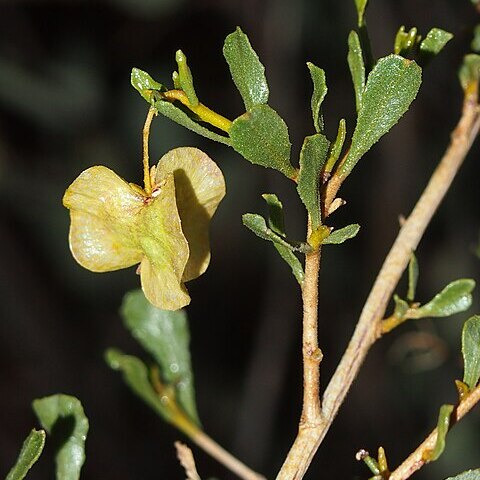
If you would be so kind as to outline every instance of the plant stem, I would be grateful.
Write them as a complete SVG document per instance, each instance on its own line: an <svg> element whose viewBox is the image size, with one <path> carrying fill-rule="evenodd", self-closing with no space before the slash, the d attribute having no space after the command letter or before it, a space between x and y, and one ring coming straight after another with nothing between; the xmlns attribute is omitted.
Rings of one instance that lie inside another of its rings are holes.
<svg viewBox="0 0 480 480"><path fill-rule="evenodd" d="M415 250L435 212L448 190L455 176L477 135L480 126L477 91L466 92L461 119L452 134L451 141L444 155L412 212L402 227L379 273L363 309L355 331L344 355L325 391L323 413L327 419L325 429L329 428L340 407L370 348L380 335L379 326L389 301L410 259L411 254Z"/></svg>
<svg viewBox="0 0 480 480"><path fill-rule="evenodd" d="M144 181L144 189L147 195L150 196L152 192L152 188L150 172L149 159L149 137L151 124L155 115L156 115L156 111L154 107L150 107L147 116L144 126L143 131L143 159Z"/></svg>
<svg viewBox="0 0 480 480"><path fill-rule="evenodd" d="M318 279L320 266L321 246L315 250L305 255L305 275L302 287L303 313L303 334L302 343L303 365L303 405L298 434L292 447L276 479L282 480L302 478L311 461L311 457L302 457L302 453L308 452L308 447L316 438L322 421L319 386L319 367L322 357L322 353L318 345ZM312 234L311 220L309 216L307 238Z"/></svg>
<svg viewBox="0 0 480 480"><path fill-rule="evenodd" d="M403 480L408 478L415 472L424 466L428 461L428 452L433 449L436 443L437 437L437 428L435 428L416 450L396 469L389 475L389 480ZM464 417L480 400L480 384L466 396L452 413L451 420L451 424L452 426Z"/></svg>
<svg viewBox="0 0 480 480"><path fill-rule="evenodd" d="M301 429L276 480L301 480L332 423L371 346L381 335L379 326L391 296L398 282L432 217L449 188L457 172L477 135L480 125L478 105L478 93L476 88L466 88L462 115L452 135L451 141L444 155L412 212L402 227L379 273L365 304L353 335L345 352L324 394L320 421L317 426L309 431L309 435L304 434ZM325 202L327 212L329 206L333 201L342 182L340 178L327 194Z"/></svg>
<svg viewBox="0 0 480 480"><path fill-rule="evenodd" d="M213 458L244 480L265 480L265 478L248 467L237 459L202 431L198 430L196 433L190 436L191 440L207 453Z"/></svg>
<svg viewBox="0 0 480 480"><path fill-rule="evenodd" d="M181 90L170 90L163 93L164 98L172 102L176 100L180 101L184 105L199 117L203 121L212 125L219 129L228 133L232 123L230 120L213 111L201 103L195 106L190 104L186 94Z"/></svg>

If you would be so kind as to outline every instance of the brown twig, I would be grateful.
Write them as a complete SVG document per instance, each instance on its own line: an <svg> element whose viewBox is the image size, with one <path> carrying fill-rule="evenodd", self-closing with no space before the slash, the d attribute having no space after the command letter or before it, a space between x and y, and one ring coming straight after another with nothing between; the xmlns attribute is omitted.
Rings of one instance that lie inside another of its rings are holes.
<svg viewBox="0 0 480 480"><path fill-rule="evenodd" d="M189 438L213 458L244 480L266 480L263 476L254 471L237 459L202 431L199 430Z"/></svg>
<svg viewBox="0 0 480 480"><path fill-rule="evenodd" d="M415 472L424 466L428 461L428 452L434 448L437 438L437 428L435 428L429 435L409 457L398 467L393 471L389 477L389 480L403 480L408 478ZM480 400L480 384L471 393L466 396L452 413L450 424L453 425L465 416Z"/></svg>
<svg viewBox="0 0 480 480"><path fill-rule="evenodd" d="M322 357L318 344L318 280L320 265L321 247L307 254L305 260L305 275L302 287L303 313L303 334L302 343L303 365L303 405L298 434L292 447L277 478L284 480L296 478L301 478L311 462L311 458L305 458L300 462L299 452L304 452L316 437L322 423L319 386L320 382L319 367ZM312 232L310 218L309 219L307 233L309 239Z"/></svg>
<svg viewBox="0 0 480 480"><path fill-rule="evenodd" d="M174 443L177 453L177 457L180 463L184 469L187 476L187 480L201 480L201 479L197 471L193 454L190 448L181 442L178 441Z"/></svg>
<svg viewBox="0 0 480 480"><path fill-rule="evenodd" d="M307 430L300 427L298 435L278 475L276 480L299 480L303 477L313 457L331 425L370 348L380 335L379 326L394 290L409 261L411 254L416 248L432 217L449 188L457 172L477 135L480 125L478 105L478 95L476 86L467 89L464 100L462 116L452 135L451 141L444 155L412 212L402 227L379 273L365 304L351 340L335 372L326 389L323 399L320 421ZM332 203L341 184L340 180L327 193L326 201Z"/></svg>

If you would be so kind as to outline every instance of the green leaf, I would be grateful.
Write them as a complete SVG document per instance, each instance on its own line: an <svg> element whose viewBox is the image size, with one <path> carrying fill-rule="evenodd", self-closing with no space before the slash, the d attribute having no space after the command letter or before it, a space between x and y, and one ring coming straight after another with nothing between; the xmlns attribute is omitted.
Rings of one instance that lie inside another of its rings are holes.
<svg viewBox="0 0 480 480"><path fill-rule="evenodd" d="M267 203L269 215L268 220L268 226L276 233L284 237L285 237L285 226L284 221L283 206L281 202L275 194L263 194L262 197Z"/></svg>
<svg viewBox="0 0 480 480"><path fill-rule="evenodd" d="M328 173L332 171L341 154L344 143L346 136L346 124L345 119L340 119L336 138L334 142L331 146L329 156L325 166L324 171Z"/></svg>
<svg viewBox="0 0 480 480"><path fill-rule="evenodd" d="M328 90L326 82L326 78L324 70L316 66L312 62L307 62L314 88L311 100L311 107L314 126L317 133L322 133L324 129L324 125L323 116L321 111L321 107Z"/></svg>
<svg viewBox="0 0 480 480"><path fill-rule="evenodd" d="M424 40L420 44L419 51L420 49L420 57L422 65L424 65L439 53L445 46L453 37L453 34L441 29L437 28L432 28L428 33Z"/></svg>
<svg viewBox="0 0 480 480"><path fill-rule="evenodd" d="M287 241L280 235L276 233L270 228L268 227L266 221L261 215L248 213L243 215L242 216L242 221L244 225L259 237L265 240L271 241L292 251L298 250Z"/></svg>
<svg viewBox="0 0 480 480"><path fill-rule="evenodd" d="M479 469L471 470L466 471L453 477L449 477L445 480L480 480L480 467Z"/></svg>
<svg viewBox="0 0 480 480"><path fill-rule="evenodd" d="M463 381L471 389L475 388L480 378L480 315L475 315L468 319L463 326L462 335L462 352L464 363L464 372Z"/></svg>
<svg viewBox="0 0 480 480"><path fill-rule="evenodd" d="M127 293L124 297L120 311L125 325L135 339L141 344L143 348L151 354L159 366L162 379L169 386L174 388L177 401L194 422L198 425L200 423L196 406L193 376L189 349L190 337L187 317L184 310L172 311L162 310L152 305L145 297L142 290L135 290Z"/></svg>
<svg viewBox="0 0 480 480"><path fill-rule="evenodd" d="M361 110L363 93L365 88L365 68L362 49L359 36L355 31L351 31L348 38L348 47L349 47L347 59L354 87L357 113Z"/></svg>
<svg viewBox="0 0 480 480"><path fill-rule="evenodd" d="M364 19L365 11L367 7L368 3L368 0L355 0L355 4L357 9L358 19L358 26L360 27L365 24L364 23Z"/></svg>
<svg viewBox="0 0 480 480"><path fill-rule="evenodd" d="M74 397L62 394L59 394L34 400L32 405L35 413L43 428L54 438L55 442L58 446L55 457L56 465L56 478L59 480L75 480L79 479L82 466L85 460L85 442L89 427L88 419L85 415L82 405L78 399Z"/></svg>
<svg viewBox="0 0 480 480"><path fill-rule="evenodd" d="M362 107L359 113L356 127L352 139L350 150L345 162L339 168L339 175L344 177L348 175L362 156L386 133L394 126L407 110L417 94L421 83L421 68L414 62L403 58L397 55L390 55L379 60L375 67L369 74L363 96Z"/></svg>
<svg viewBox="0 0 480 480"><path fill-rule="evenodd" d="M464 56L463 62L460 68L459 73L459 79L462 87L465 91L470 85L477 85L480 79L480 55L474 54L469 54Z"/></svg>
<svg viewBox="0 0 480 480"><path fill-rule="evenodd" d="M405 31L405 27L401 26L398 31L395 38L394 47L394 53L401 56L406 57L413 57L417 50L418 45L421 39L421 35L416 34L418 31L416 27L411 28L408 32Z"/></svg>
<svg viewBox="0 0 480 480"><path fill-rule="evenodd" d="M324 135L320 134L306 137L303 144L300 155L300 172L299 172L297 189L300 197L312 219L312 229L316 230L321 224L320 195L321 170L325 163L329 151L330 143Z"/></svg>
<svg viewBox="0 0 480 480"><path fill-rule="evenodd" d="M340 244L345 242L345 241L355 237L360 229L360 225L356 224L352 224L337 230L335 230L321 243L325 245L328 244Z"/></svg>
<svg viewBox="0 0 480 480"><path fill-rule="evenodd" d="M445 317L467 310L471 305L472 301L472 297L471 293L475 287L475 282L470 279L460 279L450 283L428 303L413 311L410 318L441 317Z"/></svg>
<svg viewBox="0 0 480 480"><path fill-rule="evenodd" d="M153 103L153 105L158 112L182 126L198 134L211 140L219 142L227 145L231 145L229 138L218 134L202 126L187 115L184 111L173 104L165 100L160 100Z"/></svg>
<svg viewBox="0 0 480 480"><path fill-rule="evenodd" d="M152 91L160 91L164 89L163 85L155 81L148 73L137 68L133 68L131 74L131 83L132 85L148 103L151 103L152 97Z"/></svg>
<svg viewBox="0 0 480 480"><path fill-rule="evenodd" d="M415 298L416 289L418 278L419 273L418 264L416 257L414 253L412 253L409 263L408 270L408 286L407 299L409 302L413 302Z"/></svg>
<svg viewBox="0 0 480 480"><path fill-rule="evenodd" d="M289 138L287 126L281 117L272 108L267 105L256 105L248 112L234 120L229 131L232 147L247 160L254 164L266 167L273 168L278 170L291 179L296 176L296 169L291 165L290 160L291 143Z"/></svg>
<svg viewBox="0 0 480 480"><path fill-rule="evenodd" d="M23 443L20 453L14 466L9 472L5 480L22 480L26 476L28 472L36 462L42 453L45 443L45 437L46 435L44 430L37 430L33 429Z"/></svg>
<svg viewBox="0 0 480 480"><path fill-rule="evenodd" d="M106 362L112 369L122 372L124 381L132 391L167 422L171 422L171 414L166 403L163 403L151 383L149 377L149 371L143 362L137 357L124 354L120 351L116 349L107 349L105 356Z"/></svg>
<svg viewBox="0 0 480 480"><path fill-rule="evenodd" d="M187 59L184 53L180 49L176 53L175 57L178 67L178 78L174 82L178 81L178 83L187 96L189 103L193 106L197 106L199 103L194 87L193 82L193 78L189 67L187 63Z"/></svg>
<svg viewBox="0 0 480 480"><path fill-rule="evenodd" d="M263 194L262 196L267 203L269 211L268 225L271 230L281 236L285 237L285 233L283 211L283 205L275 194ZM304 277L304 273L302 265L298 258L289 248L274 242L273 244L276 249L285 262L289 265L298 283L302 285Z"/></svg>
<svg viewBox="0 0 480 480"><path fill-rule="evenodd" d="M428 461L436 461L444 451L446 442L446 436L449 430L450 426L450 420L451 414L454 408L453 405L446 404L441 406L439 413L437 427L437 439L434 447L431 451L428 456Z"/></svg>
<svg viewBox="0 0 480 480"><path fill-rule="evenodd" d="M238 26L236 31L230 34L226 37L223 49L224 56L228 64L232 78L243 99L247 111L256 105L268 103L269 90L265 74L265 70L256 53L253 49L248 38Z"/></svg>

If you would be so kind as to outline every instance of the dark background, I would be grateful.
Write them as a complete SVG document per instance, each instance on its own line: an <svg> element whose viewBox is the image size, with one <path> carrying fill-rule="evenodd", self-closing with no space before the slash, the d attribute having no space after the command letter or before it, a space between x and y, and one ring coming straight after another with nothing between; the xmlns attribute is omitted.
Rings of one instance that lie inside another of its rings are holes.
<svg viewBox="0 0 480 480"><path fill-rule="evenodd" d="M60 203L65 188L83 169L104 164L132 182L141 183L141 131L148 106L129 84L130 70L136 65L166 84L175 65L174 52L180 47L188 56L200 100L231 119L242 113L242 102L233 85L221 53L224 37L241 24L265 64L271 92L270 103L287 121L296 154L304 135L313 133L309 103L312 88L305 61L312 61L326 70L329 92L324 107L328 134L333 138L339 118L345 115L350 135L354 125L354 98L346 62L346 37L356 21L353 1L216 0L2 1L0 7L0 301L0 475L7 473L28 431L38 424L29 406L32 399L62 391L80 397L91 422L83 479L180 479L185 477L175 458L172 441L183 438L134 397L103 361L103 351L112 345L138 355L139 349L122 326L117 312L124 292L139 285L134 269L99 275L77 266L68 251L68 213ZM276 191L286 206L287 227L292 237L302 237L306 219L291 184L276 172L254 167L224 146L213 144L159 117L153 125L151 155L158 158L173 146L192 145L204 149L219 163L226 177L228 193L212 224L212 262L206 274L187 285L193 299L189 311L199 411L207 432L248 464L273 479L295 435L301 406L300 298L297 284L273 248L247 231L241 224L241 213L266 211L260 194ZM321 276L320 341L325 357L322 367L322 385L326 383L342 353L378 269L397 232L399 214L408 214L442 153L460 113L462 94L455 75L463 54L468 52L472 26L479 20L468 0L405 0L394 2L373 0L367 16L376 57L389 53L398 26L417 26L424 35L434 25L455 33L455 38L427 70L419 97L399 126L369 153L340 192L349 203L331 219L337 228L356 221L363 226L357 238L342 246L325 248ZM448 319L406 324L375 346L306 478L368 478L369 471L353 457L359 448L385 447L392 468L402 461L434 426L440 404L457 401L453 380L461 377L460 336L462 321L479 310L478 295L470 312ZM475 145L418 251L420 266L419 300L427 301L448 282L460 277L479 278L480 264L472 252L478 242L478 169L479 144ZM450 432L446 453L414 478L440 480L461 470L480 466L480 413L476 412ZM234 478L231 474L194 448L201 477ZM47 479L54 475L49 446L28 478Z"/></svg>

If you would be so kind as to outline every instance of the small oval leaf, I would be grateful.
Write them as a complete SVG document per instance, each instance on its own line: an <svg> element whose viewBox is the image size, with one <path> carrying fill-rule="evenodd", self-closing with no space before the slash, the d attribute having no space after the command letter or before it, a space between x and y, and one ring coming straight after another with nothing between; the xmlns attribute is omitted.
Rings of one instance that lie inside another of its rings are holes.
<svg viewBox="0 0 480 480"><path fill-rule="evenodd" d="M328 90L326 82L326 78L324 70L316 66L312 62L307 62L314 88L311 100L311 107L314 126L317 133L322 133L324 129L324 125L323 116L321 111L321 107Z"/></svg>
<svg viewBox="0 0 480 480"><path fill-rule="evenodd" d="M441 29L437 28L432 28L427 34L424 40L420 44L420 56L422 64L425 64L438 54L453 37L453 34Z"/></svg>
<svg viewBox="0 0 480 480"><path fill-rule="evenodd" d="M330 145L328 139L322 134L315 135L306 137L303 144L300 155L300 171L298 177L298 181L297 190L302 201L311 217L312 223L312 229L316 230L321 224L320 195L320 189L321 171L326 161Z"/></svg>
<svg viewBox="0 0 480 480"><path fill-rule="evenodd" d="M190 335L186 313L182 310L174 311L162 310L153 306L145 297L142 290L135 290L127 293L124 297L120 311L125 325L135 339L141 344L143 348L151 354L159 366L162 379L166 384L174 389L177 401L196 424L200 424L196 407L194 385L189 346L190 342Z"/></svg>
<svg viewBox="0 0 480 480"><path fill-rule="evenodd" d="M14 467L10 470L5 480L23 480L42 453L45 443L45 437L46 435L44 430L37 430L33 429L24 442Z"/></svg>
<svg viewBox="0 0 480 480"><path fill-rule="evenodd" d="M267 105L256 105L248 112L234 120L229 132L232 147L247 160L254 164L266 167L277 169L289 178L293 178L296 174L296 169L290 164L290 157L291 145L287 126L277 112Z"/></svg>
<svg viewBox="0 0 480 480"><path fill-rule="evenodd" d="M356 224L352 224L337 230L334 230L331 234L322 241L322 244L326 245L327 244L340 244L345 242L345 241L355 237L358 233L360 229L360 225Z"/></svg>
<svg viewBox="0 0 480 480"><path fill-rule="evenodd" d="M464 91L471 85L475 85L479 82L480 76L480 55L476 54L469 54L464 57L462 65L459 71L459 80Z"/></svg>
<svg viewBox="0 0 480 480"><path fill-rule="evenodd" d="M468 319L463 326L462 335L462 352L464 363L464 374L463 381L471 389L475 388L480 378L480 315L475 315Z"/></svg>
<svg viewBox="0 0 480 480"><path fill-rule="evenodd" d="M410 318L441 317L445 317L467 310L471 305L472 301L472 297L471 293L475 287L475 282L471 279L459 279L449 284L429 302L417 309L413 310Z"/></svg>
<svg viewBox="0 0 480 480"><path fill-rule="evenodd" d="M224 56L228 64L232 78L243 99L247 111L256 105L268 103L269 90L265 74L265 70L256 53L253 49L248 38L238 26L236 31L230 34L226 37L223 49Z"/></svg>
<svg viewBox="0 0 480 480"><path fill-rule="evenodd" d="M131 83L132 85L148 103L151 103L152 97L152 91L159 91L163 89L163 85L157 82L146 72L142 70L137 68L133 68L131 74Z"/></svg>
<svg viewBox="0 0 480 480"><path fill-rule="evenodd" d="M89 427L88 419L85 415L82 405L78 399L74 397L62 394L55 395L34 400L32 405L35 413L41 424L48 434L54 437L59 436L54 440L60 446L56 452L55 463L56 461L56 476L57 480L79 480L81 469L85 461L85 442Z"/></svg>
<svg viewBox="0 0 480 480"><path fill-rule="evenodd" d="M415 62L396 55L390 55L379 60L369 75L362 98L362 106L359 112L357 123L352 139L352 143L346 160L339 167L339 175L345 177L349 174L360 159L377 141L395 125L407 110L416 96L421 84L421 69Z"/></svg>

